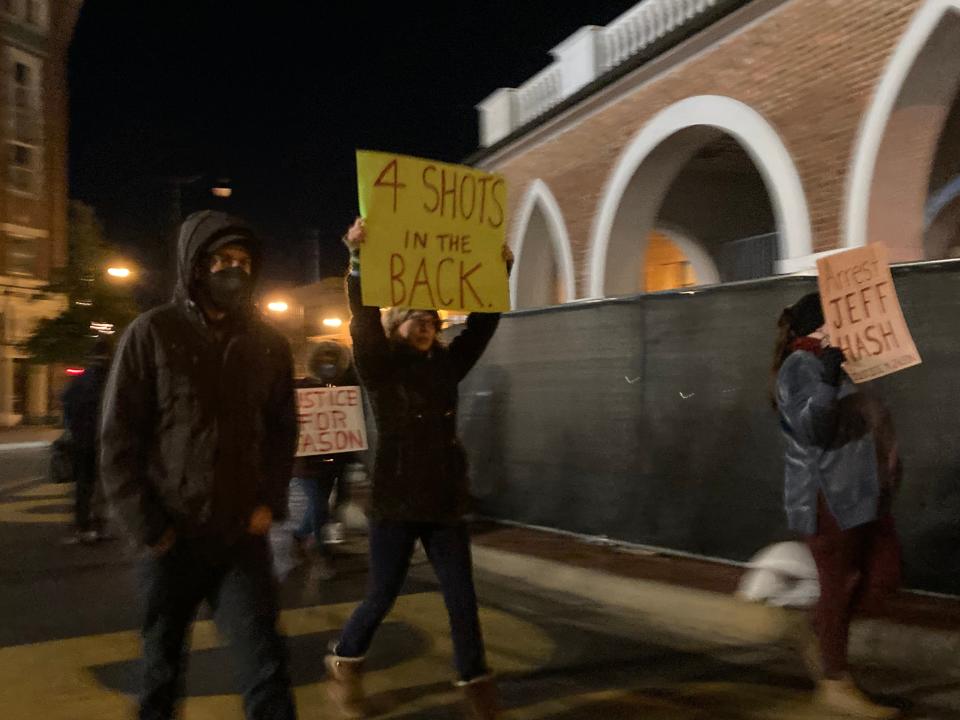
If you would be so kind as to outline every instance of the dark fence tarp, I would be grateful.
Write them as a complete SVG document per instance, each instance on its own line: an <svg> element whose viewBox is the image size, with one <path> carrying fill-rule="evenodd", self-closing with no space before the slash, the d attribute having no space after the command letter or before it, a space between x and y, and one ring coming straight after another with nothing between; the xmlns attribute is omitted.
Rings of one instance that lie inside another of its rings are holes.
<svg viewBox="0 0 960 720"><path fill-rule="evenodd" d="M461 386L461 428L471 461L471 475L479 511L488 516L742 562L772 541L789 538L782 508L782 441L768 394L772 349L779 310L816 286L814 278L784 277L699 289L580 303L506 315L487 353ZM871 383L893 410L907 474L894 510L904 545L908 587L960 594L960 406L960 372L956 352L960 338L960 262L899 266L893 272L906 318L924 362L920 366Z"/></svg>

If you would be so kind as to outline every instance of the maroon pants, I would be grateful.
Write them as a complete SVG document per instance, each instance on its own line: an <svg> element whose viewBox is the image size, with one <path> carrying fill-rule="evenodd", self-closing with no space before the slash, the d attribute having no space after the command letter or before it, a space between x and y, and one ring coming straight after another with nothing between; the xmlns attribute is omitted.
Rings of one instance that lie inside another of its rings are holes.
<svg viewBox="0 0 960 720"><path fill-rule="evenodd" d="M825 675L829 678L837 678L847 671L847 652L850 624L855 611L859 609L875 612L885 596L894 591L900 584L900 548L891 514L886 515L875 521L842 531L821 496L818 500L818 532L808 537L807 542L817 565L820 587L820 597L813 616L814 628L820 643Z"/></svg>

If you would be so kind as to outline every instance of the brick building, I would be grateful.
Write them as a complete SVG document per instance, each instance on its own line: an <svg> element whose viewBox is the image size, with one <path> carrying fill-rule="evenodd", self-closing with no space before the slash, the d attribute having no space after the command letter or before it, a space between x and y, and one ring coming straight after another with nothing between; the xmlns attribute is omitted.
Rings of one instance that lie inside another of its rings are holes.
<svg viewBox="0 0 960 720"><path fill-rule="evenodd" d="M45 290L57 268L65 266L67 258L67 138L68 132L67 53L82 0L1 0L0 5L0 130L4 147L0 177L0 381L0 426L14 425L24 419L44 419L51 393L51 370L47 367L27 364L18 345L29 336L38 320L58 315L65 306L66 297Z"/></svg>
<svg viewBox="0 0 960 720"><path fill-rule="evenodd" d="M553 63L519 88L498 90L479 105L482 147L469 162L507 176L512 222L509 239L518 258L512 281L516 308L690 285L716 283L813 270L818 254L871 242L886 242L893 262L960 257L960 51L960 0L643 0L609 26L583 28L552 50Z"/></svg>

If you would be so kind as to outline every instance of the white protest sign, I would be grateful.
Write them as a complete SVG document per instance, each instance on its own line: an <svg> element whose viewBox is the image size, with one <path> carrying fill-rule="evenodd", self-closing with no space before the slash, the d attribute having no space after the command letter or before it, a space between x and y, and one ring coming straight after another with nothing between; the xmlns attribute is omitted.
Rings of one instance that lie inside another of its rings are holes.
<svg viewBox="0 0 960 720"><path fill-rule="evenodd" d="M322 455L363 450L368 448L363 411L361 391L358 386L303 388L297 390L299 425L299 436L296 456Z"/></svg>
<svg viewBox="0 0 960 720"><path fill-rule="evenodd" d="M886 247L880 243L867 246L817 259L819 286L824 315L831 344L842 349L846 359L843 367L854 382L866 382L920 364L921 360L904 318L896 293L888 261Z"/></svg>

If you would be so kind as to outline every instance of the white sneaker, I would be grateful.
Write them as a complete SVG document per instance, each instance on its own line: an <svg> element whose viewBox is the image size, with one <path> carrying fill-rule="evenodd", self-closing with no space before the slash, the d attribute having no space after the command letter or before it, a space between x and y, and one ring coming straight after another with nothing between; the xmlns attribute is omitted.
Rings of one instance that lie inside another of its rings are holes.
<svg viewBox="0 0 960 720"><path fill-rule="evenodd" d="M85 531L76 531L62 540L61 543L64 545L91 545L96 543L99 538L97 531L93 530L89 530Z"/></svg>
<svg viewBox="0 0 960 720"><path fill-rule="evenodd" d="M337 522L332 523L328 523L323 529L323 533L324 543L333 545L345 543L345 533L343 523Z"/></svg>

